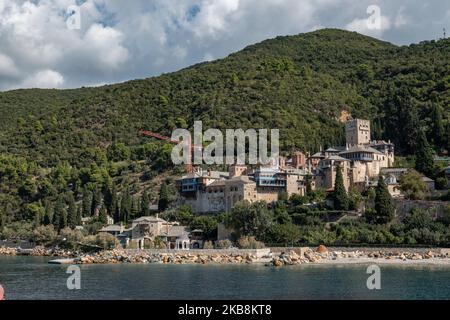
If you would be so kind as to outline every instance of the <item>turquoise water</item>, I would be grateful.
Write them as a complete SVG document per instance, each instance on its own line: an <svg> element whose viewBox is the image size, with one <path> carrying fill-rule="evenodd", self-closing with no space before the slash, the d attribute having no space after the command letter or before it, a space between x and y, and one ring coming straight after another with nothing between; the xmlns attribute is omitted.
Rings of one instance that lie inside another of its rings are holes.
<svg viewBox="0 0 450 320"><path fill-rule="evenodd" d="M5 288L7 299L228 299L387 299L450 299L450 266L381 266L381 290L368 290L366 286L367 274L365 265L328 266L318 265L305 265L279 268L267 267L259 265L161 265L157 264L135 265L126 264L112 265L81 265L81 290L68 290L66 284L67 279L70 275L66 273L67 266L46 264L50 258L36 257L8 257L0 256L0 282Z"/></svg>

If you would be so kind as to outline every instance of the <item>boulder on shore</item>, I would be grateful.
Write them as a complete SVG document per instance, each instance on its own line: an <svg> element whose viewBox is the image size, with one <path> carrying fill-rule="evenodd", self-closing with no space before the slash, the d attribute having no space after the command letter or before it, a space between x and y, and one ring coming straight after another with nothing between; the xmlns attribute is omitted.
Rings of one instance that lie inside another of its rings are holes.
<svg viewBox="0 0 450 320"><path fill-rule="evenodd" d="M316 252L321 253L328 253L328 249L323 245L319 245L319 246L316 250Z"/></svg>

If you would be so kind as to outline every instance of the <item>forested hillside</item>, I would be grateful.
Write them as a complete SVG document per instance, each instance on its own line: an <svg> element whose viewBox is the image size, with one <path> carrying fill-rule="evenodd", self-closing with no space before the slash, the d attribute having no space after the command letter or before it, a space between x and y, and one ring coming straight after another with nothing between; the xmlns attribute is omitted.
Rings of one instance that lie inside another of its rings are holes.
<svg viewBox="0 0 450 320"><path fill-rule="evenodd" d="M183 169L172 167L170 160L171 146L139 135L139 129L144 128L169 136L174 127L191 128L195 120L202 120L204 128L279 128L284 153L296 149L313 152L320 148L343 143L343 123L339 121L342 114L372 119L373 139L391 139L396 145L396 152L406 155L414 153L420 131L424 131L429 142L438 154L447 154L450 148L450 40L429 41L401 47L352 32L327 29L304 34L275 38L248 47L221 60L199 64L176 72L152 78L96 88L83 88L72 90L20 90L0 93L0 226L27 219L39 223L53 223L58 227L75 224L81 216L90 215L103 199L105 212L122 220L146 213L145 205L158 200L153 188L170 171Z"/></svg>

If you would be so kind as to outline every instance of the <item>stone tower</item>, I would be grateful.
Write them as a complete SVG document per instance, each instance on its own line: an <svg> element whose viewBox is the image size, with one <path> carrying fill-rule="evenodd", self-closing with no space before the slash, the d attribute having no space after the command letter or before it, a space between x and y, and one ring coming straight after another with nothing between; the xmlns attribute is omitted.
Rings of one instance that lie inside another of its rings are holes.
<svg viewBox="0 0 450 320"><path fill-rule="evenodd" d="M349 120L346 124L346 143L348 147L358 145L365 145L370 143L371 133L370 124L370 120L358 119Z"/></svg>

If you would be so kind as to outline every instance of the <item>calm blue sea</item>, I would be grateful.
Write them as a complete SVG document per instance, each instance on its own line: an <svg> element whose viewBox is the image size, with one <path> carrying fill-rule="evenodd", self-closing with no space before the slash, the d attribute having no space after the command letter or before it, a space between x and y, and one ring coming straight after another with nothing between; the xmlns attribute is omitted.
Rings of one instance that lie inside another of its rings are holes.
<svg viewBox="0 0 450 320"><path fill-rule="evenodd" d="M381 290L367 290L366 281L369 276L366 272L367 265L338 265L334 266L306 265L279 268L267 267L260 265L161 265L157 264L135 265L128 264L108 265L81 265L81 290L68 290L66 283L69 276L66 266L47 264L49 258L37 257L10 257L0 256L0 283L4 286L7 299L196 299L363 299L450 299L450 266L381 266Z"/></svg>

